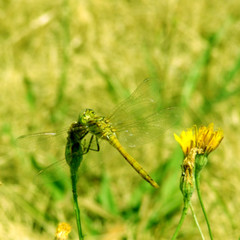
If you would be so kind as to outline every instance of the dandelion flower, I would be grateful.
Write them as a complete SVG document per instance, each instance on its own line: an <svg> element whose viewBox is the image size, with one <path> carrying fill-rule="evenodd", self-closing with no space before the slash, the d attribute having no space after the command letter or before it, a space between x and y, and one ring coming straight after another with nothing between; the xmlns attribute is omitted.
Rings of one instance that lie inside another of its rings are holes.
<svg viewBox="0 0 240 240"><path fill-rule="evenodd" d="M187 131L182 131L181 135L179 136L178 137L175 133L174 135L175 139L180 145L185 156L185 157L189 154L191 149L194 148L200 149L203 152L201 153L207 156L210 152L211 152L215 150L221 142L223 138L223 132L221 129L214 131L214 124L212 123L208 125L208 127L204 126L200 126L199 130L195 124L192 128L185 130Z"/></svg>
<svg viewBox="0 0 240 240"><path fill-rule="evenodd" d="M59 223L56 231L55 238L57 240L67 240L68 236L71 231L71 226L67 223L62 222L64 223Z"/></svg>

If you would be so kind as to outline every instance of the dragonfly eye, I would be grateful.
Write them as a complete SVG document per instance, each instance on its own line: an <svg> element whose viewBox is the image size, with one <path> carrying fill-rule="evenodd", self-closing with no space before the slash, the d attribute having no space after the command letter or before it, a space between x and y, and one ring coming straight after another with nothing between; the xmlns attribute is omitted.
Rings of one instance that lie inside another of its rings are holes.
<svg viewBox="0 0 240 240"><path fill-rule="evenodd" d="M95 114L94 110L90 109L86 109L85 112L85 114L92 116L96 115Z"/></svg>
<svg viewBox="0 0 240 240"><path fill-rule="evenodd" d="M79 122L83 124L86 124L93 120L95 117L95 112L91 109L86 109L81 116L80 114L79 117Z"/></svg>
<svg viewBox="0 0 240 240"><path fill-rule="evenodd" d="M79 115L78 122L85 125L87 123L88 119L88 117L85 113L84 111L84 113Z"/></svg>

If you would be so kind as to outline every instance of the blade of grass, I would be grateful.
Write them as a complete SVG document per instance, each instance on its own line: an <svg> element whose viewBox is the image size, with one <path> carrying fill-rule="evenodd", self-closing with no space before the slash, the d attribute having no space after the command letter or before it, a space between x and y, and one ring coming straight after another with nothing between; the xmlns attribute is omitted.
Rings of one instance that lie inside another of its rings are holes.
<svg viewBox="0 0 240 240"><path fill-rule="evenodd" d="M234 65L233 66L229 71L224 74L223 78L223 82L220 89L218 89L216 97L214 98L214 102L219 102L225 100L230 97L234 95L235 95L239 94L240 90L240 87L233 89L235 90L230 91L227 89L228 85L232 83L235 79L240 70L240 54L237 60L236 60Z"/></svg>
<svg viewBox="0 0 240 240"><path fill-rule="evenodd" d="M119 97L126 96L128 96L130 93L121 85L119 81L114 81L114 79L106 72L102 69L101 68L97 62L94 62L94 66L97 73L103 78L107 85L107 91L110 95L113 101L116 102L118 101Z"/></svg>
<svg viewBox="0 0 240 240"><path fill-rule="evenodd" d="M61 59L62 59L60 68L61 70L60 76L59 83L56 90L56 96L55 109L57 110L59 107L63 102L65 94L66 85L68 81L68 72L70 61L69 51L70 39L70 19L71 14L70 9L69 0L63 0L62 15L62 21L60 21L62 29L61 40L62 38L61 45ZM55 122L56 120L56 112L53 112L51 116L52 121Z"/></svg>
<svg viewBox="0 0 240 240"><path fill-rule="evenodd" d="M112 193L110 185L110 181L109 177L105 171L104 170L102 177L99 194L98 197L99 202L102 204L103 208L110 212L112 214L117 215L119 211L118 210L117 206L115 202L114 197Z"/></svg>
<svg viewBox="0 0 240 240"><path fill-rule="evenodd" d="M34 109L36 106L36 95L33 88L33 84L30 79L26 76L24 76L23 79L23 81L26 93L26 99L31 109Z"/></svg>
<svg viewBox="0 0 240 240"><path fill-rule="evenodd" d="M191 100L191 97L193 93L197 87L197 85L205 71L207 71L207 67L211 61L211 57L213 50L217 45L220 41L221 38L223 34L224 27L221 28L221 29L214 33L209 36L208 40L208 44L206 48L196 62L190 71L185 82L183 87L182 98L182 106L187 106Z"/></svg>
<svg viewBox="0 0 240 240"><path fill-rule="evenodd" d="M9 200L13 201L16 205L20 207L23 211L28 213L37 223L43 227L44 227L45 231L49 232L49 234L51 234L51 230L49 224L51 222L55 222L53 223L57 224L57 219L51 215L46 212L43 212L39 210L33 205L27 201L24 197L26 196L24 195L19 195L18 193L11 189L11 187L2 185L1 188L2 193L6 194L8 196Z"/></svg>

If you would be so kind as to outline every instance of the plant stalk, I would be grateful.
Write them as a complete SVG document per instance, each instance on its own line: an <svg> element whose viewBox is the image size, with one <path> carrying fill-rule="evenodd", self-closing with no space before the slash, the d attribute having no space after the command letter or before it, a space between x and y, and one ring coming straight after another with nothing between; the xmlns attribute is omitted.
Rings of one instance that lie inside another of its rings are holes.
<svg viewBox="0 0 240 240"><path fill-rule="evenodd" d="M190 208L193 216L196 224L200 233L202 240L205 240L205 238L202 231L196 216L192 205L190 202Z"/></svg>
<svg viewBox="0 0 240 240"><path fill-rule="evenodd" d="M181 217L176 229L174 234L171 239L171 240L175 240L179 232L184 221L185 217L186 216L189 204L190 203L184 203L184 207L183 208Z"/></svg>
<svg viewBox="0 0 240 240"><path fill-rule="evenodd" d="M212 232L211 229L210 225L205 209L202 199L202 198L200 190L200 174L197 174L196 177L196 188L198 196L201 206L205 219L206 223L207 223L209 235L211 240L213 240Z"/></svg>
<svg viewBox="0 0 240 240"><path fill-rule="evenodd" d="M71 176L72 190L73 196L74 208L75 212L76 220L78 231L79 240L84 240L84 238L81 225L80 210L78 204L77 186L77 175L74 173L72 173Z"/></svg>

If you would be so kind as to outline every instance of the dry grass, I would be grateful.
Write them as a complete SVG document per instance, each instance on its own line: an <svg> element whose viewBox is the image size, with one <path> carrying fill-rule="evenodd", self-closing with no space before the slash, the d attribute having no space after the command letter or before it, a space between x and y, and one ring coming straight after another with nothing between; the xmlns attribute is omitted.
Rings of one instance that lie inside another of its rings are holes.
<svg viewBox="0 0 240 240"><path fill-rule="evenodd" d="M240 219L240 182L239 178L240 166L239 156L240 114L239 106L240 98L240 48L240 5L238 1L167 1L82 1L0 1L0 68L1 90L0 101L1 105L0 140L0 178L1 184L0 239L53 239L57 222L66 221L73 226L72 239L76 239L76 229L71 200L71 193L67 175L56 184L48 179L35 182L34 178L37 168L34 164L40 150L36 149L34 155L25 155L16 148L14 139L21 134L64 128L77 118L79 112L86 107L109 109L125 97L146 77L154 77L166 90L162 93L165 98L172 94L176 102L185 109L180 117L184 129L196 123L206 124L213 122L224 130L225 138L217 151L211 154L209 163L202 176L202 192L215 239L236 239L240 236L238 226ZM157 192L146 185L119 157L115 157L108 146L104 147L100 153L88 156L79 185L80 204L82 211L83 228L87 239L135 239L140 240L169 239L173 233L180 215L182 197L178 189L180 172L181 154L176 142L166 140L164 145L153 144L142 148L134 156L148 156L144 166L152 171L161 186ZM179 239L201 239L190 213L183 226ZM194 195L193 203L205 235L207 235L207 229L198 204ZM60 152L56 150L45 151L47 162L59 157ZM98 162L105 158L104 165ZM152 153L152 162L150 157L149 148ZM110 156L115 160L108 162Z"/></svg>

